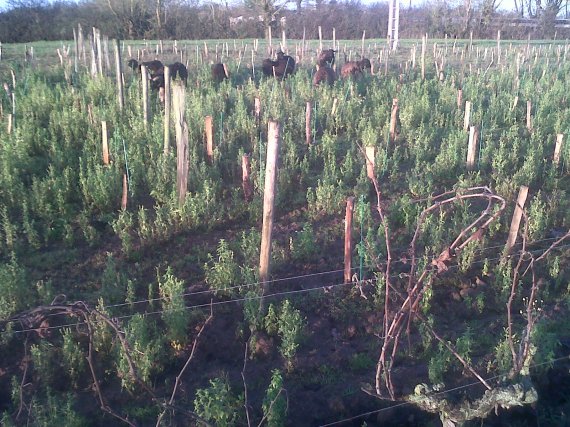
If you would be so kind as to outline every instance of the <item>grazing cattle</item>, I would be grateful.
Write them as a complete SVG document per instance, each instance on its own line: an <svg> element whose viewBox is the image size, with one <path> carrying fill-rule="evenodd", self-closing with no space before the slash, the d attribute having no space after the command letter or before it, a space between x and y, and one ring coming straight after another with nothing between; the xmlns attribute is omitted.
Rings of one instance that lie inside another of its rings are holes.
<svg viewBox="0 0 570 427"><path fill-rule="evenodd" d="M265 76L274 76L281 79L293 74L295 70L295 60L291 56L285 55L281 50L277 54L277 60L273 61L270 59L265 59L262 64L262 71Z"/></svg>
<svg viewBox="0 0 570 427"><path fill-rule="evenodd" d="M225 64L221 63L217 63L212 65L211 70L212 78L214 82L219 83L226 79L229 79L229 72Z"/></svg>
<svg viewBox="0 0 570 427"><path fill-rule="evenodd" d="M183 81L186 86L187 82L188 76L188 71L185 65L179 62L175 62L169 66L171 73L171 78L174 79L179 79Z"/></svg>
<svg viewBox="0 0 570 427"><path fill-rule="evenodd" d="M313 77L313 85L317 86L322 83L326 82L329 86L333 85L336 78L335 72L328 64L325 60L319 60L317 66L317 70Z"/></svg>
<svg viewBox="0 0 570 427"><path fill-rule="evenodd" d="M359 61L354 61L348 62L343 65L341 69L341 77L344 78L351 77L351 76L355 77L359 75L366 69L371 70L371 64L369 59L365 58Z"/></svg>
<svg viewBox="0 0 570 427"><path fill-rule="evenodd" d="M151 76L159 74L163 74L163 66L162 62L158 60L146 61L140 63L135 59L130 59L127 64L132 70L137 70L140 74L141 66L146 66Z"/></svg>
<svg viewBox="0 0 570 427"><path fill-rule="evenodd" d="M332 49L322 50L318 57L318 62L325 61L331 68L334 64L335 60L335 55L336 51Z"/></svg>

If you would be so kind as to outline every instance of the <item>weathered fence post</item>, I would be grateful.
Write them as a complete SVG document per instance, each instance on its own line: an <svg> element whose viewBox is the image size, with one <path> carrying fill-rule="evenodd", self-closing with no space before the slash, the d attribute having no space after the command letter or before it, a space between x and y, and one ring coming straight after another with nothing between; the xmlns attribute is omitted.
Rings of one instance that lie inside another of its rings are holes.
<svg viewBox="0 0 570 427"><path fill-rule="evenodd" d="M510 252L516 241L525 203L527 198L529 187L524 185L520 187L516 205L512 219L507 242L505 248L505 252L508 253Z"/></svg>
<svg viewBox="0 0 570 427"><path fill-rule="evenodd" d="M173 87L173 111L175 119L176 140L177 148L177 190L179 205L181 206L184 204L187 190L188 174L188 158L189 154L188 147L188 127L185 118L185 87L181 84L175 84Z"/></svg>
<svg viewBox="0 0 570 427"><path fill-rule="evenodd" d="M563 143L563 134L557 134L555 147L553 159L553 164L554 162L555 167L558 167L560 161L560 157Z"/></svg>
<svg viewBox="0 0 570 427"><path fill-rule="evenodd" d="M479 134L478 130L476 126L470 126L469 139L467 157L467 169L471 172L475 167L475 161L478 145L478 138Z"/></svg>
<svg viewBox="0 0 570 427"><path fill-rule="evenodd" d="M120 41L117 39L114 44L115 50L116 77L118 94L119 109L122 111L124 107L124 94L122 73L122 62L120 48Z"/></svg>
<svg viewBox="0 0 570 427"><path fill-rule="evenodd" d="M272 237L273 219L273 215L275 200L278 152L280 143L280 126L278 122L271 120L268 125L268 139L265 177L263 211L263 218L262 233L260 253L260 266L259 273L260 281L263 285L263 292L265 295L267 288L267 283L270 271L270 264ZM260 308L263 310L263 300Z"/></svg>
<svg viewBox="0 0 570 427"><path fill-rule="evenodd" d="M10 134L12 133L13 123L13 114L9 113L8 115L7 113L7 118L8 122L7 127L7 133Z"/></svg>
<svg viewBox="0 0 570 427"><path fill-rule="evenodd" d="M375 178L375 174L374 170L375 164L375 147L373 146L366 146L365 149L366 164L367 172L367 177L372 180Z"/></svg>
<svg viewBox="0 0 570 427"><path fill-rule="evenodd" d="M351 272L352 270L352 224L354 205L354 197L347 197L346 205L345 220L345 230L344 253L344 283L350 283L352 276Z"/></svg>
<svg viewBox="0 0 570 427"><path fill-rule="evenodd" d="M457 108L460 110L463 104L462 89L458 89L457 96Z"/></svg>
<svg viewBox="0 0 570 427"><path fill-rule="evenodd" d="M398 98L394 98L393 100L391 112L390 127L389 129L390 143L393 144L395 140L396 132L396 127L398 115Z"/></svg>
<svg viewBox="0 0 570 427"><path fill-rule="evenodd" d="M109 159L108 138L108 133L107 124L106 120L101 122L102 134L102 148L103 164L105 165L109 165Z"/></svg>
<svg viewBox="0 0 570 427"><path fill-rule="evenodd" d="M305 125L306 141L306 145L310 145L312 141L312 131L311 127L312 111L312 104L309 100L306 103L306 113L305 117L306 121Z"/></svg>
<svg viewBox="0 0 570 427"><path fill-rule="evenodd" d="M127 174L125 173L123 174L122 193L121 206L121 210L125 211L127 207L128 193L128 185Z"/></svg>
<svg viewBox="0 0 570 427"><path fill-rule="evenodd" d="M244 193L244 197L246 201L251 201L253 197L253 190L250 178L250 174L251 170L250 161L249 155L245 154L242 157L242 186Z"/></svg>
<svg viewBox="0 0 570 427"><path fill-rule="evenodd" d="M206 156L208 161L211 163L213 162L214 138L213 117L209 115L205 117L204 123L205 127L206 151Z"/></svg>
<svg viewBox="0 0 570 427"><path fill-rule="evenodd" d="M143 119L145 128L147 128L150 119L149 98L149 85L148 72L147 67L143 65L141 68L141 75L143 106Z"/></svg>
<svg viewBox="0 0 570 427"><path fill-rule="evenodd" d="M333 100L333 103L331 111L331 116L334 117L336 115L338 100L339 99L335 97Z"/></svg>
<svg viewBox="0 0 570 427"><path fill-rule="evenodd" d="M425 78L425 59L427 40L427 36L425 35L423 36L422 37L422 42L421 61L421 77L423 81Z"/></svg>
<svg viewBox="0 0 570 427"><path fill-rule="evenodd" d="M254 114L257 126L258 125L259 126L261 118L261 101L259 97L255 97L254 100Z"/></svg>
<svg viewBox="0 0 570 427"><path fill-rule="evenodd" d="M531 114L532 110L532 105L530 100L527 101L527 106L526 125L529 132L532 131L532 118Z"/></svg>
<svg viewBox="0 0 570 427"><path fill-rule="evenodd" d="M464 123L463 128L466 132L469 129L470 123L471 106L471 102L470 101L466 101L465 104Z"/></svg>
<svg viewBox="0 0 570 427"><path fill-rule="evenodd" d="M171 71L169 66L164 66L164 80L165 84L164 93L164 130L163 153L165 155L167 155L169 151L170 141L170 133L171 111Z"/></svg>

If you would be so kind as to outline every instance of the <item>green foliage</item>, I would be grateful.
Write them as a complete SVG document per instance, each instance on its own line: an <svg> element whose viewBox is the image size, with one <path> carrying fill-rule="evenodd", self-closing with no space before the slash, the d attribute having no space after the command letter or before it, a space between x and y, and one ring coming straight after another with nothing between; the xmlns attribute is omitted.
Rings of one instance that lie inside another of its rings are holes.
<svg viewBox="0 0 570 427"><path fill-rule="evenodd" d="M243 405L243 396L237 396L232 392L227 377L219 377L209 381L209 387L198 389L196 395L194 402L194 411L206 421L215 423L216 426L223 427L228 427L238 425L239 415Z"/></svg>
<svg viewBox="0 0 570 427"><path fill-rule="evenodd" d="M0 264L0 320L5 320L17 312L26 308L34 303L35 296L30 285L27 281L25 271L18 263L14 257L9 263Z"/></svg>
<svg viewBox="0 0 570 427"><path fill-rule="evenodd" d="M167 327L166 337L170 342L185 343L187 340L187 327L189 320L189 313L185 306L184 297L185 286L183 281L176 278L169 267L164 275L158 277L158 282L160 296L162 304L162 317Z"/></svg>
<svg viewBox="0 0 570 427"><path fill-rule="evenodd" d="M305 321L301 315L300 311L294 308L291 304L289 300L285 300L277 310L273 304L270 305L264 322L266 329L269 334L276 334L281 338L280 351L283 356L287 361L289 369L292 367L294 357L304 334Z"/></svg>
<svg viewBox="0 0 570 427"><path fill-rule="evenodd" d="M80 380L84 373L86 368L86 364L85 355L79 343L76 339L71 329L66 328L62 330L63 341L62 350L63 361L65 368L65 370L69 375L73 385L77 388Z"/></svg>
<svg viewBox="0 0 570 427"><path fill-rule="evenodd" d="M206 281L210 288L215 291L217 295L223 295L231 297L239 292L235 289L228 289L238 284L240 279L239 274L239 267L237 263L234 259L234 253L229 247L229 245L225 239L221 239L217 248L217 259L208 253L208 261L204 266Z"/></svg>
<svg viewBox="0 0 570 427"><path fill-rule="evenodd" d="M90 425L89 420L80 415L75 409L76 403L72 395L69 394L59 398L54 392L47 390L45 401L40 400L38 397L34 397L30 403L29 416L29 420L33 420L33 425L40 427L50 427L56 425L71 427L82 427Z"/></svg>
<svg viewBox="0 0 570 427"><path fill-rule="evenodd" d="M146 382L150 379L152 374L160 372L165 361L163 346L165 338L151 319L139 314L135 314L129 321L125 329L125 336L130 348L130 356L140 378ZM122 386L129 390L134 390L136 383L135 378L131 375L127 357L127 353L121 345L118 352L118 362L117 367L118 375L121 379Z"/></svg>
<svg viewBox="0 0 570 427"><path fill-rule="evenodd" d="M263 400L262 407L264 416L269 427L282 427L286 425L287 403L287 398L285 394L286 392L283 386L283 377L281 372L276 368L272 373L271 381L267 389L266 394Z"/></svg>

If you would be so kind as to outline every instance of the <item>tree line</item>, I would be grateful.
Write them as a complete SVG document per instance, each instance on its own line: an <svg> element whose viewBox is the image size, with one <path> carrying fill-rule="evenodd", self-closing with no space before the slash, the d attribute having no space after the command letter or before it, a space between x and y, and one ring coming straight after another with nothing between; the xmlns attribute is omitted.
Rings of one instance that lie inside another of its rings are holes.
<svg viewBox="0 0 570 427"><path fill-rule="evenodd" d="M193 0L135 0L127 2L120 0L89 0L81 2L36 0L11 0L6 8L0 11L0 41L7 43L29 42L39 40L68 40L73 38L73 28L80 24L85 28L96 26L109 37L124 39L221 39L266 37L270 28L275 36L280 36L283 29L289 38L317 38L319 25L324 30L323 38L331 38L331 30L335 27L337 39L358 39L365 33L367 38L385 38L387 33L388 3L364 5L358 1L318 0L310 3L305 0L249 0L233 5L226 3L203 3ZM476 3L470 0L460 3L447 0L434 0L418 7L402 2L400 11L400 38L417 38L426 33L433 37L468 38L471 34L476 38L495 38L499 29L503 38L525 38L529 35L533 38L565 37L567 31L552 24L566 11L567 5L560 0L527 0L523 3L517 2L517 11L507 12L497 10L499 0L484 0Z"/></svg>

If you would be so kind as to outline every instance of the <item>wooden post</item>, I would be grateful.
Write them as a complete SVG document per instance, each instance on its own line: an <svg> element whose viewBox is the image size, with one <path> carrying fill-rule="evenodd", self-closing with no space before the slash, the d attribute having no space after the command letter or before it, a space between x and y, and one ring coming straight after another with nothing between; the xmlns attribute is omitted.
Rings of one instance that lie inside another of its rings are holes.
<svg viewBox="0 0 570 427"><path fill-rule="evenodd" d="M312 103L309 101L307 101L306 106L306 124L305 128L306 136L306 144L309 145L312 143L312 131L311 127L312 111Z"/></svg>
<svg viewBox="0 0 570 427"><path fill-rule="evenodd" d="M514 111L518 104L519 97L517 96L515 96L511 109L511 111Z"/></svg>
<svg viewBox="0 0 570 427"><path fill-rule="evenodd" d="M469 139L467 157L467 169L470 171L475 168L475 160L477 152L478 146L478 138L479 134L478 130L476 126L470 126Z"/></svg>
<svg viewBox="0 0 570 427"><path fill-rule="evenodd" d="M323 48L322 39L322 29L320 25L318 26L319 42L319 52L322 52Z"/></svg>
<svg viewBox="0 0 570 427"><path fill-rule="evenodd" d="M553 161L555 167L558 167L560 161L560 157L563 141L563 134L557 134L555 147Z"/></svg>
<svg viewBox="0 0 570 427"><path fill-rule="evenodd" d="M164 93L164 130L163 153L165 155L167 155L169 151L170 141L170 133L171 111L171 71L169 66L164 66L164 80L165 84Z"/></svg>
<svg viewBox="0 0 570 427"><path fill-rule="evenodd" d="M460 110L463 104L462 95L462 89L458 89L457 96L457 108Z"/></svg>
<svg viewBox="0 0 570 427"><path fill-rule="evenodd" d="M12 133L13 123L13 115L10 113L8 114L7 115L8 122L7 127L7 133L10 134Z"/></svg>
<svg viewBox="0 0 570 427"><path fill-rule="evenodd" d="M528 192L528 187L523 185L520 188L517 200L517 202L512 219L507 242L505 248L506 253L509 253L516 241L517 236L524 207L527 198Z"/></svg>
<svg viewBox="0 0 570 427"><path fill-rule="evenodd" d="M396 134L396 128L398 113L398 98L394 98L393 100L391 114L390 126L389 131L390 139L390 143L394 143Z"/></svg>
<svg viewBox="0 0 570 427"><path fill-rule="evenodd" d="M352 224L354 205L354 197L347 197L346 205L345 220L345 230L344 253L344 283L350 283L352 276L351 272L352 270Z"/></svg>
<svg viewBox="0 0 570 427"><path fill-rule="evenodd" d="M471 102L466 100L465 105L464 124L464 126L463 127L466 132L469 129L470 123L471 106Z"/></svg>
<svg viewBox="0 0 570 427"><path fill-rule="evenodd" d="M337 110L338 98L335 97L333 100L333 103L331 112L331 116L335 116Z"/></svg>
<svg viewBox="0 0 570 427"><path fill-rule="evenodd" d="M501 65L501 48L500 44L501 38L501 32L499 29L497 32L497 64Z"/></svg>
<svg viewBox="0 0 570 427"><path fill-rule="evenodd" d="M259 97L255 97L254 100L254 112L255 118L257 125L259 125L261 117L261 101Z"/></svg>
<svg viewBox="0 0 570 427"><path fill-rule="evenodd" d="M374 170L375 164L375 147L373 146L366 146L365 149L366 164L367 172L367 177L371 180L375 178L375 174Z"/></svg>
<svg viewBox="0 0 570 427"><path fill-rule="evenodd" d="M211 115L206 116L204 121L205 127L206 149L206 155L207 159L211 164L213 161L214 137L213 118Z"/></svg>
<svg viewBox="0 0 570 427"><path fill-rule="evenodd" d="M265 177L263 212L263 216L262 235L260 253L260 265L259 276L265 292L270 270L270 264L273 222L273 214L275 199L276 180L277 170L277 161L280 142L280 126L278 122L271 120L268 126L268 136L267 155Z"/></svg>
<svg viewBox="0 0 570 427"><path fill-rule="evenodd" d="M188 145L188 127L185 118L185 88L183 84L176 84L172 86L173 92L172 96L173 100L173 110L175 121L176 138L177 148L177 190L179 205L181 206L184 204L187 191L188 173L188 158L189 154Z"/></svg>
<svg viewBox="0 0 570 427"><path fill-rule="evenodd" d="M422 36L422 43L421 62L421 77L423 81L425 78L425 56L426 52L427 38L426 36Z"/></svg>
<svg viewBox="0 0 570 427"><path fill-rule="evenodd" d="M242 157L242 186L244 193L244 197L247 202L251 201L253 197L253 190L250 178L250 174L251 170L250 161L249 155L245 154Z"/></svg>
<svg viewBox="0 0 570 427"><path fill-rule="evenodd" d="M143 65L141 68L142 95L143 99L143 119L145 128L147 128L150 119L149 102L149 85L148 72L147 67Z"/></svg>
<svg viewBox="0 0 570 427"><path fill-rule="evenodd" d="M125 172L123 175L122 195L121 206L121 210L125 211L127 207L128 193L128 184L127 175Z"/></svg>
<svg viewBox="0 0 570 427"><path fill-rule="evenodd" d="M527 108L526 123L527 129L530 131L528 132L532 131L532 119L531 115L532 107L530 99L528 102L527 100Z"/></svg>
<svg viewBox="0 0 570 427"><path fill-rule="evenodd" d="M124 107L124 94L122 73L122 62L120 48L120 42L117 38L114 45L115 49L116 78L118 95L119 109L122 111Z"/></svg>
<svg viewBox="0 0 570 427"><path fill-rule="evenodd" d="M102 148L103 164L105 165L109 165L109 159L108 138L107 122L103 121L101 122L102 132Z"/></svg>

